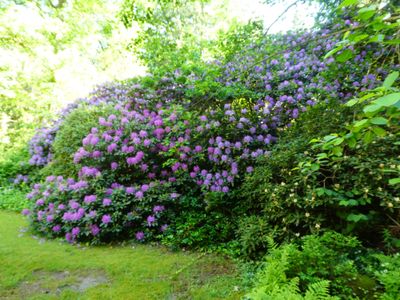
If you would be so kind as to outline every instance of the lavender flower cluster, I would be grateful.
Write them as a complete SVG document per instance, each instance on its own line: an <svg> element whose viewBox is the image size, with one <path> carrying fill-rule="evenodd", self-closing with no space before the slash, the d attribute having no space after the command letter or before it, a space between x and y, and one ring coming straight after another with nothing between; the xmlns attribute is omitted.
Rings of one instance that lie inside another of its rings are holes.
<svg viewBox="0 0 400 300"><path fill-rule="evenodd" d="M351 45L341 51L350 50L355 56L346 62L338 62L332 57L324 59L325 54L334 48L336 44L341 38L341 33L335 34L341 25L336 25L332 28L315 31L308 31L301 34L293 33L266 38L258 45L252 45L246 50L236 56L233 60L222 66L223 74L218 78L219 82L226 86L236 86L249 89L256 95L258 100L261 105L267 104L269 110L275 114L288 121L293 118L297 118L306 105L313 105L318 101L328 101L332 99L339 99L344 102L358 93L375 87L380 83L380 79L388 73L384 69L378 69L375 74L369 74L370 61L385 55L382 48L369 45L364 48L355 48ZM279 50L276 56L276 51L271 53L269 45L273 43L274 48ZM350 28L357 25L347 20L345 25Z"/></svg>
<svg viewBox="0 0 400 300"><path fill-rule="evenodd" d="M29 181L29 177L28 175L18 174L13 180L13 184L16 185L18 185L24 183L28 183Z"/></svg>
<svg viewBox="0 0 400 300"><path fill-rule="evenodd" d="M87 98L78 99L73 103L70 104L60 111L57 119L53 120L49 126L38 129L29 143L29 148L30 158L29 162L31 165L44 166L50 162L53 158L52 147L56 134L65 118L74 110L84 105L93 105L97 106L103 104L110 104L128 100L130 96L129 95L134 86L121 83L105 83L107 84L97 86L89 95Z"/></svg>
<svg viewBox="0 0 400 300"><path fill-rule="evenodd" d="M53 237L62 236L69 242L73 242L79 239L105 239L108 234L115 234L123 230L128 231L136 236L138 240L144 240L145 234L140 228L145 228L149 231L162 232L166 230L168 225L160 223L165 209L163 205L154 204L143 219L137 217L140 204L132 205L139 191L136 191L136 196L133 195L136 190L132 187L125 187L116 183L112 184L110 188L97 190L94 195L93 183L82 179L77 181L71 178L65 179L61 176L48 176L44 184L35 184L32 191L26 197L34 202L34 210L24 209L22 213L31 216L36 229ZM141 186L143 191L148 191L150 186ZM118 202L118 210L113 206ZM120 216L123 210L124 215ZM126 201L132 197L131 201Z"/></svg>

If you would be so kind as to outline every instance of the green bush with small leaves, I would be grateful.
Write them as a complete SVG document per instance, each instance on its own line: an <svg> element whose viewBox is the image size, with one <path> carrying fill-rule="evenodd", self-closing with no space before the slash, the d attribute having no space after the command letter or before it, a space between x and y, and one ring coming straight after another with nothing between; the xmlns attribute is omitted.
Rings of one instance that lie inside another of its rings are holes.
<svg viewBox="0 0 400 300"><path fill-rule="evenodd" d="M5 187L1 187L0 190L0 209L2 209L19 212L23 210L27 206L29 201L26 199L26 195L28 191L29 190L25 187L26 188L21 188L19 189L12 186L9 186Z"/></svg>
<svg viewBox="0 0 400 300"><path fill-rule="evenodd" d="M81 165L73 163L73 155L82 145L82 140L90 132L91 128L98 126L99 117L107 116L114 111L112 105L105 105L91 106L85 105L72 111L61 124L52 146L53 160L47 165L40 172L43 177L53 175L60 175L66 177L76 178L77 175Z"/></svg>

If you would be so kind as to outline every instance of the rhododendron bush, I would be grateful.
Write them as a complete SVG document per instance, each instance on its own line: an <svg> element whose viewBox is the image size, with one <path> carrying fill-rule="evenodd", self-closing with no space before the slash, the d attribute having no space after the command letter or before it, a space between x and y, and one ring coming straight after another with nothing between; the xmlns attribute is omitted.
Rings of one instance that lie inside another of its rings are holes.
<svg viewBox="0 0 400 300"><path fill-rule="evenodd" d="M52 160L52 144L60 124L71 109L78 109L82 102L91 105L106 103L114 105L114 112L99 118L98 125L90 130L71 159L80 170L75 178L49 176L45 182L36 184L28 197L32 203L31 210L25 210L37 230L54 237L65 237L69 242L82 240L107 241L114 239L133 238L142 241L154 239L166 232L174 232L175 219L187 213L187 203L182 199L189 195L197 202L192 209L202 211L211 218L209 202L210 197L231 200L221 202L224 211L232 212L240 203L233 202L235 190L253 169L258 157L267 157L281 131L288 127L303 111L319 102L336 101L340 103L359 92L376 86L385 70L378 69L374 74L366 75L370 60L383 54L372 46L361 49L347 48L355 53L354 59L335 62L332 57L324 61L323 55L333 48L338 38L328 30L274 37L274 51L280 50L279 58L272 53L267 39L251 47L224 65L215 61L210 67L219 70L218 75L211 78L180 70L161 79L148 77L130 82L102 86L85 100L80 100L65 111L52 127L42 130L31 142L32 164L45 165ZM209 95L223 95L221 99ZM344 26L353 26L350 21Z"/></svg>
<svg viewBox="0 0 400 300"><path fill-rule="evenodd" d="M258 156L267 154L266 148L274 139L269 132L269 126L263 122L258 122L260 116L265 114L264 110L260 109L258 115L249 116L246 109L236 110L227 104L223 109L209 111L201 115L185 110L182 106L157 104L152 110L150 103L142 99L136 99L116 106L115 114L99 118L99 126L95 128L82 140L82 147L74 154L74 162L82 165L78 180L51 177L47 178L48 184L36 185L34 190L29 196L35 203L32 217L41 231L47 231L52 234L65 234L68 240L83 238L90 234L99 238L108 237L110 233L123 233L132 231L140 240L152 233L162 232L171 221L162 217L172 207L179 212L179 196L190 191L198 190L198 195L207 191L227 193L244 172L252 172L252 164ZM164 190L163 196L152 196Z"/></svg>

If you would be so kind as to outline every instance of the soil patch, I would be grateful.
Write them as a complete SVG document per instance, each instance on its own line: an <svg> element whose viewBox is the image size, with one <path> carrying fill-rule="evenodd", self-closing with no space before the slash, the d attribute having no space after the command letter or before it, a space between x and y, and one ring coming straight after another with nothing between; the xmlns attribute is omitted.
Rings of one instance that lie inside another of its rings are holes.
<svg viewBox="0 0 400 300"><path fill-rule="evenodd" d="M33 276L27 281L23 281L19 286L17 290L18 296L24 299L34 295L42 294L59 295L65 290L71 290L75 292L81 293L89 289L99 285L108 283L109 281L103 271L95 270L96 271L91 270L83 273L82 272L56 271L52 272L44 271L36 271L32 274Z"/></svg>

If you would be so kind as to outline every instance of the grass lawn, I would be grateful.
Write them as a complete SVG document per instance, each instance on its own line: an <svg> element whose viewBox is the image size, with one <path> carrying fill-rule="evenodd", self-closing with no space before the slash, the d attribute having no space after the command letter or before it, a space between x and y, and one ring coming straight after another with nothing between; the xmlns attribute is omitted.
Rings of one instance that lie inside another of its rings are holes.
<svg viewBox="0 0 400 300"><path fill-rule="evenodd" d="M0 299L146 299L239 299L242 294L235 291L239 281L237 271L232 263L223 258L209 255L202 256L197 253L189 253L181 252L173 253L161 248L141 245L92 247L74 246L59 241L45 240L35 236L26 231L27 222L18 214L0 210Z"/></svg>

